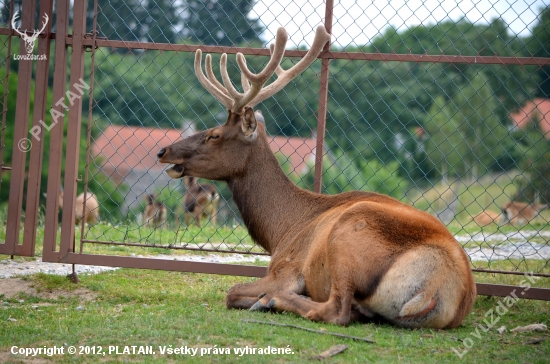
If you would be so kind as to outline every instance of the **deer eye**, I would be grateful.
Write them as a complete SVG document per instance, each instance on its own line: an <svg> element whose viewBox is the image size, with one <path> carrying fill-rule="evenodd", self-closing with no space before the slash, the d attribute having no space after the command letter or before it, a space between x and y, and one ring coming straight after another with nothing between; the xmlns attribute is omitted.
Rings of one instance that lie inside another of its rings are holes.
<svg viewBox="0 0 550 364"><path fill-rule="evenodd" d="M206 141L218 139L219 137L219 135L215 134L211 134L213 135L208 136L206 140Z"/></svg>

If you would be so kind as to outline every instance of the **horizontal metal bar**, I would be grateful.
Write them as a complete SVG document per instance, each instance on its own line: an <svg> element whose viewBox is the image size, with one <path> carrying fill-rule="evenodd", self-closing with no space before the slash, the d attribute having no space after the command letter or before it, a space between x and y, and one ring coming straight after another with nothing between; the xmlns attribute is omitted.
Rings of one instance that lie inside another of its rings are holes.
<svg viewBox="0 0 550 364"><path fill-rule="evenodd" d="M487 64L518 65L523 66L532 65L539 66L550 65L550 58L534 57L484 56L440 55L383 53L327 51L324 51L317 57L321 59L338 59L354 61L360 60L369 61L387 61L425 63L446 63ZM260 56L270 56L270 51L266 48L253 48L180 44L158 43L154 43L134 41L123 41L104 39L96 39L95 44L100 47L169 51L182 52L194 52L199 49L206 53L223 53L232 54L241 53L245 55ZM285 57L304 57L307 51L301 50L285 50ZM83 39L83 45L93 47L95 42L91 39ZM72 44L72 38L67 38L67 44Z"/></svg>
<svg viewBox="0 0 550 364"><path fill-rule="evenodd" d="M524 275L528 274L525 272L513 271L511 271L493 270L479 269L472 269L473 272L486 273L506 274L511 275ZM550 274L540 273L532 273L530 272L528 273L531 276L537 276L550 278Z"/></svg>
<svg viewBox="0 0 550 364"><path fill-rule="evenodd" d="M3 166L0 168L3 170L10 171L13 169L11 167Z"/></svg>
<svg viewBox="0 0 550 364"><path fill-rule="evenodd" d="M358 52L324 51L317 58L324 59L360 60L369 61L428 63L441 63L490 64L513 65L525 66L530 65L541 66L550 65L550 58L538 57L497 56L480 56L446 55L414 54L410 53L406 54L371 52ZM271 56L268 48L255 48L220 46L191 45L187 44L156 43L133 41L126 41L103 39L95 39L95 45L101 47L166 51L185 52L194 52L198 49L204 50L202 52L219 54L223 53L232 54L241 53L254 56ZM308 52L303 50L285 50L285 57L303 57ZM7 35L20 36L9 28L0 28L0 35ZM94 46L94 39L83 39L83 46ZM72 45L73 38L69 35L66 40L67 45ZM56 33L51 33L51 39L56 39Z"/></svg>
<svg viewBox="0 0 550 364"><path fill-rule="evenodd" d="M20 35L13 30L9 28L4 28L0 27L0 35L9 35L17 37L20 37ZM50 39L55 39L56 35L57 34L53 32L51 33L50 34ZM30 36L33 36L33 31L27 31L26 34ZM40 34L39 37L46 37L46 35L44 32Z"/></svg>
<svg viewBox="0 0 550 364"><path fill-rule="evenodd" d="M87 265L133 268L146 269L215 274L255 277L264 277L267 273L267 267L249 266L200 262L195 262L147 258L93 255L91 254L81 254L71 253L67 255L60 261L60 254L51 252L47 256L43 256L43 261ZM536 288L529 288L527 291L525 287L517 286L477 283L476 286L478 295L505 297L513 293L520 298L550 301L550 289Z"/></svg>
<svg viewBox="0 0 550 364"><path fill-rule="evenodd" d="M477 283L477 295L494 296L505 297L510 295L515 296L519 298L550 301L550 289L538 288L532 288L526 289L525 287L517 286L501 285L491 284Z"/></svg>
<svg viewBox="0 0 550 364"><path fill-rule="evenodd" d="M162 259L114 256L69 253L63 258L61 263L107 266L116 267L134 268L160 270L166 270L184 272L203 273L255 277L262 277L266 275L267 271L267 267L236 265L216 263L210 263L183 261Z"/></svg>
<svg viewBox="0 0 550 364"><path fill-rule="evenodd" d="M232 250L227 250L205 249L182 246L162 246L150 244L129 243L121 242L111 242L92 240L83 239L80 241L84 243L110 245L129 246L147 248L159 248L163 249L186 250L198 251L211 252L223 253L240 254L244 254L261 255L265 256L270 254L263 252L255 252Z"/></svg>

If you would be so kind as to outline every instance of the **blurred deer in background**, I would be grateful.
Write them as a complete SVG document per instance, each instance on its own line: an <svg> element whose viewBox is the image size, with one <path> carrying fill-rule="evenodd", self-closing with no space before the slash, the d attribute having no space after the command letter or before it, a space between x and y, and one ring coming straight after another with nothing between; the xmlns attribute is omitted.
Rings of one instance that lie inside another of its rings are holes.
<svg viewBox="0 0 550 364"><path fill-rule="evenodd" d="M100 218L99 209L99 204L96 195L88 191L86 194L86 202L85 199L84 192L80 194L76 197L75 204L75 225L79 225L83 218L86 224L97 224ZM59 208L62 209L63 207L64 192L62 188L59 194L58 200Z"/></svg>
<svg viewBox="0 0 550 364"><path fill-rule="evenodd" d="M532 204L524 203L516 201L511 201L502 206L502 212L501 223L504 224L520 225L524 225L530 222L536 218L540 213L542 211L548 207L548 204Z"/></svg>
<svg viewBox="0 0 550 364"><path fill-rule="evenodd" d="M499 222L501 218L500 214L491 210L484 210L477 215L473 217L470 218L470 220L473 220L478 226L483 227L494 223L498 223Z"/></svg>
<svg viewBox="0 0 550 364"><path fill-rule="evenodd" d="M156 201L156 199L153 195L149 194L146 196L147 204L145 207L143 218L143 223L151 228L165 227L167 219L167 208L162 202Z"/></svg>
<svg viewBox="0 0 550 364"><path fill-rule="evenodd" d="M194 177L185 177L185 183L187 190L184 199L184 211L186 226L190 225L192 218L198 227L201 227L201 218L207 219L209 216L212 224L215 225L217 217L217 207L219 200L219 195L216 188L213 184L199 184Z"/></svg>
<svg viewBox="0 0 550 364"><path fill-rule="evenodd" d="M243 54L237 53L237 62L241 72L242 94L232 85L227 70L227 54L222 54L220 64L223 84L216 80L212 70L211 56L206 55L206 77L201 66L202 52L198 49L195 56L195 72L202 85L227 108L229 114L225 124L201 132L161 149L158 154L160 162L174 164L165 171L172 178L191 176L226 182L252 239L270 253L271 259L266 276L254 282L232 286L226 298L226 307L256 310L290 311L312 320L347 325L352 321L380 316L399 326L408 327L452 328L458 326L471 309L476 295L476 288L467 255L452 235L437 218L390 197L371 192L357 191L331 195L322 195L298 188L284 173L269 146L265 125L257 120L252 107L276 93L314 62L330 38L324 27L319 26L310 49L302 60L286 71L280 65L288 36L284 28L278 28L275 44L271 49L271 59L258 75L248 70ZM278 76L270 85L263 87L275 72Z"/></svg>

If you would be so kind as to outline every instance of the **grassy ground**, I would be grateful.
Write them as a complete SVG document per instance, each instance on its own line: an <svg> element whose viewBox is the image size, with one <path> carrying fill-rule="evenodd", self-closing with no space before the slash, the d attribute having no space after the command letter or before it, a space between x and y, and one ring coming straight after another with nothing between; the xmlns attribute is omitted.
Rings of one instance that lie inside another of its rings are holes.
<svg viewBox="0 0 550 364"><path fill-rule="evenodd" d="M431 363L450 362L486 363L491 362L529 363L547 363L550 356L550 333L510 333L511 328L542 322L549 325L550 302L521 300L511 305L506 313L499 315L497 309L502 298L478 297L473 311L459 328L445 331L400 329L386 324L352 324L347 328L311 322L292 314L271 314L226 309L224 305L225 294L232 284L253 280L249 278L144 270L122 269L117 271L82 277L77 286L62 277L40 274L22 279L19 285L33 287L10 298L1 297L3 303L0 309L0 362L26 362L24 356L9 354L12 346L37 348L65 345L65 353L69 346L101 347L106 355L58 355L53 357L39 356L45 362L67 363L76 362L172 362L176 361L213 362L283 362L298 363L308 361L314 356L337 344L347 344L348 350L329 360L336 363L397 362ZM297 325L314 329L373 339L376 343L372 344L284 327L279 327L243 322L243 318ZM233 348L291 348L291 354L267 355L251 354L238 357ZM119 352L132 345L153 346L154 355L108 354L109 346L119 346ZM159 346L198 348L196 357L161 354ZM230 348L231 354L214 354L214 348ZM480 326L487 328L486 319L496 324L485 333ZM505 325L509 331L500 335L495 329ZM523 277L508 277L513 283L518 284ZM465 353L465 345L472 347ZM548 281L541 285L550 286ZM200 356L200 348L205 352ZM528 344L542 340L537 344Z"/></svg>

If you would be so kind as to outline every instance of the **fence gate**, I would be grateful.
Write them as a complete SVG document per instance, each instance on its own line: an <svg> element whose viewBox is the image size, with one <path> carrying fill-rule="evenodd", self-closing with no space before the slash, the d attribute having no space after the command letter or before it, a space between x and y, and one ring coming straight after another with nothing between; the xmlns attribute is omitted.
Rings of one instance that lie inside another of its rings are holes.
<svg viewBox="0 0 550 364"><path fill-rule="evenodd" d="M519 98L536 71L550 66L549 56L522 55L517 42L497 43L509 30L497 20L482 29L464 20L433 25L431 34L420 37L404 21L419 16L427 5L394 9L403 22L378 31L369 44L343 40L355 28L361 35L377 25L384 12L372 3L327 1L319 8L307 2L249 8L221 8L215 28L197 20L202 10L194 8L199 1L178 12L163 3L97 0L80 1L54 0L3 2L0 47L3 63L0 73L1 132L0 137L0 193L9 188L5 230L5 241L0 243L0 254L34 256L37 224L44 224L43 260L49 262L154 269L259 277L265 275L266 267L141 257L124 253L126 248L172 252L212 252L260 257L267 254L247 236L224 185L215 185L219 199L216 222L186 229L182 195L190 188L181 181L168 180L155 157L159 149L194 131L225 121L224 111L198 84L193 72L193 55L198 48L218 59L220 54L244 53L253 69L268 61L270 50L248 36L262 28L251 18L290 19L281 26L299 25L289 38L302 42L305 32L322 22L334 38L310 69L272 100L261 104L269 133L289 136L272 138L271 144L287 173L300 185L318 192L353 189L376 190L396 196L420 208L437 214L450 228L469 255L475 272L550 277L550 258L546 216L542 212L538 225L512 226L473 229L471 216L512 198L513 183L507 168L486 187L481 181L490 179L497 163L513 163L502 155L486 168L485 160L506 142L492 140L501 126L488 126L494 116L508 110L511 98ZM150 226L144 215L145 195L152 194L166 206L169 218L158 228ZM25 53L25 38L19 30L40 28L46 24L37 39L39 60L15 62L13 55ZM446 119L457 121L469 109L482 119L456 143L451 134L467 129L461 124L446 124ZM517 286L477 283L479 295L507 296ZM13 111L9 102L10 70L17 70L17 101ZM525 291L523 298L550 300L550 289L532 288ZM307 53L299 48L285 51L286 63L294 63ZM453 47L433 38L436 31L452 33ZM82 194L85 201L95 197L100 205L87 212L77 197ZM78 215L93 214L98 223L74 225ZM47 191L40 191L43 161L47 159ZM40 192L47 193L43 222L39 208ZM362 27L349 16L365 16L371 20ZM10 21L18 9L21 21L15 30ZM4 141L13 134L13 147L8 154ZM58 225L59 197L63 193L61 221ZM495 40L487 40L494 29L500 29ZM195 27L184 28L178 17ZM415 183L423 179L422 194ZM526 91L522 104L533 96ZM510 136L515 131L510 128L503 133ZM275 118L289 123L272 123ZM207 11L215 11L217 1ZM441 184L432 181L440 175ZM484 100L475 106L474 99Z"/></svg>

